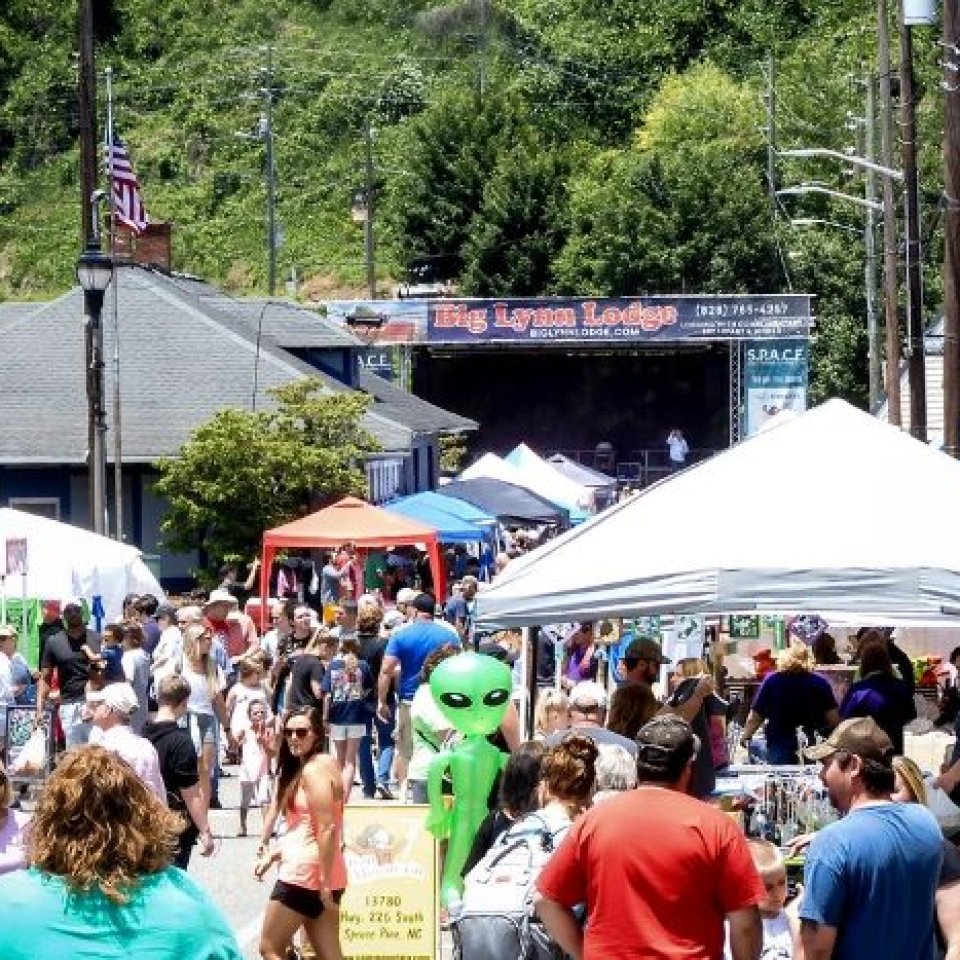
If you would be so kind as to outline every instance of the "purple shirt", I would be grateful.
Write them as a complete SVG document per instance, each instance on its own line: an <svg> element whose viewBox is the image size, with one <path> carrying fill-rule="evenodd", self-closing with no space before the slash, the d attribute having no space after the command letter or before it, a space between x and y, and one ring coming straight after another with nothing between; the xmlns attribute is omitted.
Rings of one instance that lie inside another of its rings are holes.
<svg viewBox="0 0 960 960"><path fill-rule="evenodd" d="M566 670L566 677L575 684L582 681L595 680L597 675L598 661L595 655L595 650L589 663L585 668L582 664L587 652L592 648L588 646L570 645Z"/></svg>
<svg viewBox="0 0 960 960"><path fill-rule="evenodd" d="M12 872L26 867L26 860L23 842L23 836L24 830L31 818L30 814L17 810L7 810L6 820L0 828L0 874Z"/></svg>

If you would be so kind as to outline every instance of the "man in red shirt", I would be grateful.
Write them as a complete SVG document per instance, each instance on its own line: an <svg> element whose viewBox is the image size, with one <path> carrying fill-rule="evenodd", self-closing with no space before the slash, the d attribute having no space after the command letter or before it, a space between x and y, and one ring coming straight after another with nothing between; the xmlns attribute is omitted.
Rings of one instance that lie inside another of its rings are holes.
<svg viewBox="0 0 960 960"><path fill-rule="evenodd" d="M762 927L757 904L764 898L764 886L753 863L745 839L733 819L686 794L699 742L686 721L674 715L659 715L645 725L637 735L638 788L595 806L578 819L539 877L536 909L552 938L576 960L715 960L723 955L725 919L730 924L730 949L733 960L758 960L762 944ZM585 903L588 923L584 932L572 909Z"/></svg>

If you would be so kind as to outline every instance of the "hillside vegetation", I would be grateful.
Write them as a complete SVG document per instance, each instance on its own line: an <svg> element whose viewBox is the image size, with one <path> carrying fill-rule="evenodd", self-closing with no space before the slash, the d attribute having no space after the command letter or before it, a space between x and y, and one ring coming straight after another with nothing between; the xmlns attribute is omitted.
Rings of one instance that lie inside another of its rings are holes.
<svg viewBox="0 0 960 960"><path fill-rule="evenodd" d="M373 129L378 277L383 291L400 279L452 279L465 294L494 295L805 291L819 297L813 392L863 401L866 376L862 242L845 229L790 227L788 214L862 227L861 209L820 197L786 198L774 218L767 181L767 60L775 64L776 137L780 146L862 147L863 76L876 60L870 5L832 0L470 0L443 5L415 0L95 0L98 69L113 68L116 125L132 156L152 219L174 223L174 265L241 293L266 287L264 143L256 134L269 90L275 136L282 243L278 255L280 279L294 271L307 298L364 295L363 229L351 219L350 200L364 184L365 129ZM6 0L0 31L0 296L21 299L54 295L69 287L80 240L75 59L75 3L58 0ZM941 98L936 34L917 32L928 306L939 303ZM833 161L791 160L778 164L782 184L814 179L848 192L862 193L863 181Z"/></svg>

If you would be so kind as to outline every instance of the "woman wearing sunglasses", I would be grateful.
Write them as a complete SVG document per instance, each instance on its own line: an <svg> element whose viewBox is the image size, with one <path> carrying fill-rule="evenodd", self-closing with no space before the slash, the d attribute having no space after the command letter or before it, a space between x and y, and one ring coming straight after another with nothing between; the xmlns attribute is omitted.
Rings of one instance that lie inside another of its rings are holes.
<svg viewBox="0 0 960 960"><path fill-rule="evenodd" d="M261 880L273 862L279 862L278 879L266 908L259 949L264 960L283 960L298 928L302 925L317 955L327 960L343 960L339 937L339 904L348 880L341 847L344 799L340 770L335 760L324 752L323 716L317 708L303 707L286 714L277 763L277 781L274 801L266 817L255 876ZM277 816L282 812L289 828L279 847L271 851L267 847Z"/></svg>

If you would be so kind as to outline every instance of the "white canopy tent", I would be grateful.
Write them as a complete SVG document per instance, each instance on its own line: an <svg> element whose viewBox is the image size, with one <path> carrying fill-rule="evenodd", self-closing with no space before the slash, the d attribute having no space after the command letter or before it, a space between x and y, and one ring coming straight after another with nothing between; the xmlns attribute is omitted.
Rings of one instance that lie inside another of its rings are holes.
<svg viewBox="0 0 960 960"><path fill-rule="evenodd" d="M529 488L529 482L525 482L522 473L514 466L492 452L487 452L458 475L458 479L465 480L484 478L490 478Z"/></svg>
<svg viewBox="0 0 960 960"><path fill-rule="evenodd" d="M123 598L130 593L151 593L159 599L165 598L161 586L142 560L138 549L65 523L8 508L0 508L0 548L5 547L8 560L0 572L9 570L9 561L20 557L21 551L18 541L26 543L26 574L6 573L5 588L9 596L62 600L75 595L90 601L100 596L108 623L121 617Z"/></svg>
<svg viewBox="0 0 960 960"><path fill-rule="evenodd" d="M528 486L552 500L583 510L589 507L592 501L592 496L589 490L561 473L551 464L524 443L520 443L503 459L509 464L518 469L527 480Z"/></svg>
<svg viewBox="0 0 960 960"><path fill-rule="evenodd" d="M960 625L960 463L845 403L835 399L655 485L514 562L494 585L477 596L477 621L489 625L526 625L661 613L831 613L888 623L921 622ZM923 515L905 512L918 496L923 496Z"/></svg>

